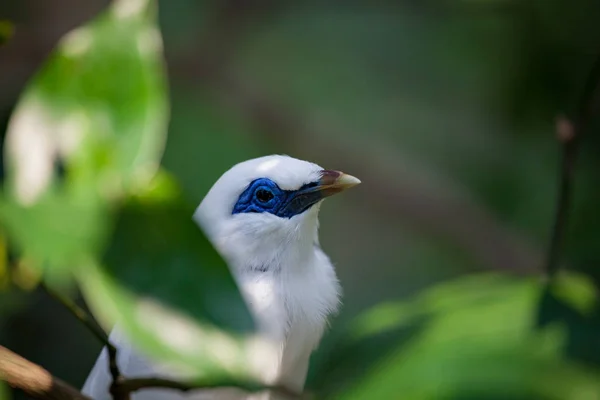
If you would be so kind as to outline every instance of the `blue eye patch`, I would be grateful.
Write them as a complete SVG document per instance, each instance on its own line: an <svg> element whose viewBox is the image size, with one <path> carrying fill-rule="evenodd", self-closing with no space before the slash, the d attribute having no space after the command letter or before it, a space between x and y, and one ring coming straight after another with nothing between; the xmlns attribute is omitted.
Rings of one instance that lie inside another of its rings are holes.
<svg viewBox="0 0 600 400"><path fill-rule="evenodd" d="M232 214L247 213L260 213L267 212L282 218L289 218L302 213L323 198L322 193L318 190L319 186L319 182L314 182L304 185L297 190L283 190L278 187L276 183L266 178L259 178L250 183L249 185L239 197L233 209Z"/></svg>

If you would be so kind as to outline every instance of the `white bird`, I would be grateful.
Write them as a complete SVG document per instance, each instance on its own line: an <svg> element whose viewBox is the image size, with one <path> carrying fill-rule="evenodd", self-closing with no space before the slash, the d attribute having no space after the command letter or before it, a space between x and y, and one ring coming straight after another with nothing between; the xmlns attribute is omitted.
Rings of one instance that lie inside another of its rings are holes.
<svg viewBox="0 0 600 400"><path fill-rule="evenodd" d="M286 156L272 155L239 163L226 172L212 187L195 212L194 218L226 261L257 324L259 337L275 345L275 350L262 363L257 374L265 384L280 385L292 391L301 392L304 387L311 354L319 344L330 316L336 312L340 303L341 289L332 264L319 245L318 232L318 214L322 199L361 183L357 178L338 171L326 170L315 164ZM111 339L119 350L118 364L126 377L154 375L159 368L131 346L117 328L111 332ZM81 391L96 400L111 399L108 390L111 380L108 370L107 354L104 348ZM133 394L133 400L190 399L189 395L170 390L158 390L152 389Z"/></svg>

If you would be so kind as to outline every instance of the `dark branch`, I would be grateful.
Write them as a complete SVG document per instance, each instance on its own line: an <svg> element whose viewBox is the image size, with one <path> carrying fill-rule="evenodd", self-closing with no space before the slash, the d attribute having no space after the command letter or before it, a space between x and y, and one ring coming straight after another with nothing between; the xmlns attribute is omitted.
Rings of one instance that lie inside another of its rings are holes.
<svg viewBox="0 0 600 400"><path fill-rule="evenodd" d="M61 295L42 282L40 285L43 290L51 297L66 308L66 309L88 328L97 339L109 348L115 348L110 342L107 334L97 324L90 316L87 312L70 299Z"/></svg>
<svg viewBox="0 0 600 400"><path fill-rule="evenodd" d="M575 166L582 136L588 129L595 110L600 109L600 55L595 62L588 77L574 121L561 116L557 121L556 128L558 140L562 143L562 157L558 198L552 232L545 267L546 276L550 279L558 272L560 265L560 256L569 219L569 213L571 206Z"/></svg>
<svg viewBox="0 0 600 400"><path fill-rule="evenodd" d="M112 379L111 392L115 400L127 400L129 397L121 397L117 395L117 391L113 391L113 385L123 379L117 363L117 349L110 341L107 334L104 331L88 313L69 298L61 295L42 282L41 286L51 297L61 304L76 318L83 323L96 338L106 346L108 353L109 364L108 366Z"/></svg>

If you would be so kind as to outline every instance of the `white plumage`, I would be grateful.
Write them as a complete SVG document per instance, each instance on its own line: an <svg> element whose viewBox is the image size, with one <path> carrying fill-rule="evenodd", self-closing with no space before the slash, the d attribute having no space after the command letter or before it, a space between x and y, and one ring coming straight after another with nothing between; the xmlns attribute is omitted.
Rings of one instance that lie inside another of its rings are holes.
<svg viewBox="0 0 600 400"><path fill-rule="evenodd" d="M331 262L319 246L318 233L318 213L323 198L360 183L357 178L335 171L327 171L315 164L285 156L274 155L254 159L235 165L216 182L195 212L194 218L227 262L257 324L260 338L273 345L275 350L256 366L256 375L266 383L282 385L293 391L303 391L311 353L317 346L326 327L328 318L339 309L340 287ZM122 373L127 377L164 373L174 376L132 349L117 327L111 334L111 339L119 349L119 362ZM83 393L97 399L109 399L108 386L111 381L104 349L83 387ZM134 399L154 400L186 398L191 396L167 390L145 390L133 395Z"/></svg>

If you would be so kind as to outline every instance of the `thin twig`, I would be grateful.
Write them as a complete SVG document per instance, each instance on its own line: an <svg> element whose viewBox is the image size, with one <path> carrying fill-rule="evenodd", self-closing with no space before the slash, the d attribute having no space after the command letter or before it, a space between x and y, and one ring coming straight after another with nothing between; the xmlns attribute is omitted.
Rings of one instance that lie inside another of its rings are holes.
<svg viewBox="0 0 600 400"><path fill-rule="evenodd" d="M40 285L43 290L51 297L62 305L91 331L97 339L108 347L114 347L110 342L108 336L89 315L84 309L80 307L68 297L63 296L42 282Z"/></svg>
<svg viewBox="0 0 600 400"><path fill-rule="evenodd" d="M545 271L549 280L555 275L559 268L559 263L563 240L568 221L568 213L570 209L572 186L574 174L574 167L577 154L578 144L579 140L576 140L579 136L574 125L565 117L561 117L557 120L556 127L557 135L562 144L562 156L560 178L560 182L557 194L558 198L550 242L548 249Z"/></svg>
<svg viewBox="0 0 600 400"><path fill-rule="evenodd" d="M596 60L586 82L574 122L564 117L558 118L556 126L557 136L562 145L562 156L560 178L560 184L558 190L558 198L550 242L545 267L545 271L549 281L556 275L560 266L560 256L565 234L568 224L572 198L572 191L576 161L582 137L589 127L589 123L594 115L594 111L599 108L600 96L600 55Z"/></svg>
<svg viewBox="0 0 600 400"><path fill-rule="evenodd" d="M115 382L119 382L123 379L117 363L117 349L110 341L108 336L90 315L82 308L77 305L77 304L67 297L63 296L52 289L42 282L40 286L45 291L54 299L61 304L76 318L85 325L92 334L101 342L106 346L108 353L109 365L109 369L112 379L111 392L112 394L112 386ZM126 400L126 398L115 396L115 400Z"/></svg>

